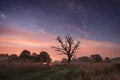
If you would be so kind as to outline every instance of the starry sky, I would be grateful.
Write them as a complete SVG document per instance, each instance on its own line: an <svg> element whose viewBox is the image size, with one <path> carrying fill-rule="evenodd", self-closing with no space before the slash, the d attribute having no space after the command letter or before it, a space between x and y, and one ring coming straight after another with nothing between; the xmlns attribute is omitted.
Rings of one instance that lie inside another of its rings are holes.
<svg viewBox="0 0 120 80"><path fill-rule="evenodd" d="M70 34L81 41L81 45L81 49L82 55L86 55L94 53L101 53L105 56L112 56L115 54L116 56L120 56L120 4L120 0L0 0L0 46L1 50L0 52L12 53L16 51L16 54L19 54L22 49L29 49L29 47L31 51L38 52L43 49L44 50L48 50L49 52L54 53L49 47L54 44L55 44L55 37L59 35L64 36L62 35ZM52 53L51 55L55 57ZM89 51L87 52L84 51Z"/></svg>

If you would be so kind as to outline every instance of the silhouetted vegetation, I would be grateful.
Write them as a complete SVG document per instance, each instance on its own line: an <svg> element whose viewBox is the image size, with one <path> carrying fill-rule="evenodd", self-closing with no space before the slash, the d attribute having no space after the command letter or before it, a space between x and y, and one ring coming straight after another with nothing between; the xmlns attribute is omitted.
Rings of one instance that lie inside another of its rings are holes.
<svg viewBox="0 0 120 80"><path fill-rule="evenodd" d="M120 57L117 57L115 58L110 59L115 62L120 62Z"/></svg>
<svg viewBox="0 0 120 80"><path fill-rule="evenodd" d="M36 53L32 53L31 55L30 51L24 49L18 57L16 54L7 55L9 54L0 54L0 80L120 80L120 62L119 57L112 59L111 59L108 57L106 57L103 61L103 58L98 54L94 54L89 57L85 56L76 58L72 58L71 62L73 62L70 64L65 64L68 62L66 58L63 58L60 63L60 61L56 61L50 66L44 65L40 65L44 63L48 64L51 63L51 59L49 54L47 52L43 51L38 54ZM117 62L114 61L116 60ZM32 60L32 65L31 63ZM25 58L27 59L24 59Z"/></svg>
<svg viewBox="0 0 120 80"><path fill-rule="evenodd" d="M41 63L47 63L47 64L51 63L52 60L47 52L43 51L41 52L40 53L39 58Z"/></svg>
<svg viewBox="0 0 120 80"><path fill-rule="evenodd" d="M8 57L8 53L2 53L1 52L0 57Z"/></svg>
<svg viewBox="0 0 120 80"><path fill-rule="evenodd" d="M18 56L15 54L11 54L9 57L9 62L16 61L18 60Z"/></svg>
<svg viewBox="0 0 120 80"><path fill-rule="evenodd" d="M30 60L31 56L31 55L30 51L27 50L23 50L19 56L19 58L20 58L25 61L28 60Z"/></svg>
<svg viewBox="0 0 120 80"><path fill-rule="evenodd" d="M66 35L63 39L61 36L59 36L55 39L60 43L60 46L58 46L54 47L56 46L52 46L53 49L59 53L57 54L63 54L67 55L67 59L69 64L71 61L71 59L75 54L78 49L79 45L80 42L78 41L74 41L72 37L70 35Z"/></svg>
<svg viewBox="0 0 120 80"><path fill-rule="evenodd" d="M2 63L6 62L4 63L9 62L10 63L14 62L21 63L23 62L27 62L30 63L28 62L33 63L38 63L45 64L49 65L51 63L52 59L51 59L49 54L48 53L44 51L40 52L40 54L34 53L33 52L31 56L31 52L27 50L23 50L18 57L16 54L7 55L9 54L0 54L0 64L2 61Z"/></svg>
<svg viewBox="0 0 120 80"><path fill-rule="evenodd" d="M86 56L85 56L78 58L77 62L78 61L79 62L89 62L90 60L90 58Z"/></svg>
<svg viewBox="0 0 120 80"><path fill-rule="evenodd" d="M91 55L90 58L92 62L102 62L103 61L101 56L98 54L94 54L96 55Z"/></svg>
<svg viewBox="0 0 120 80"><path fill-rule="evenodd" d="M40 60L38 54L34 52L33 54L32 52L31 58L33 62L39 62Z"/></svg>
<svg viewBox="0 0 120 80"><path fill-rule="evenodd" d="M39 54L35 53L35 52L31 54L32 53L28 50L23 50L20 54L20 55L13 54L9 55L8 53L3 54L5 53L0 54L0 80L120 80L120 57L118 57L110 59L109 57L105 57L105 59L104 60L100 54L93 54L89 56L73 57L75 54L79 46L80 41L74 41L72 37L69 35L68 35L63 38L59 36L58 36L56 40L60 43L60 46L54 47L53 45L52 48L56 50L54 51L61 52L58 54L63 54L67 55L67 58L62 58L61 61L56 61L52 62L52 59L51 59L49 54L45 51L41 51ZM71 61L71 65L66 63L70 63Z"/></svg>
<svg viewBox="0 0 120 80"><path fill-rule="evenodd" d="M8 63L0 64L0 80L120 80L120 63L85 63L75 64L71 64L67 65L69 64L62 65L62 64L49 66L44 65L40 65L39 63L32 64L32 65L27 62L25 63L20 64L22 65L15 65L18 63Z"/></svg>
<svg viewBox="0 0 120 80"><path fill-rule="evenodd" d="M69 61L65 58L62 58L61 63L65 64L66 63Z"/></svg>
<svg viewBox="0 0 120 80"><path fill-rule="evenodd" d="M106 62L110 63L111 61L112 60L108 57L106 57L105 59L105 63Z"/></svg>

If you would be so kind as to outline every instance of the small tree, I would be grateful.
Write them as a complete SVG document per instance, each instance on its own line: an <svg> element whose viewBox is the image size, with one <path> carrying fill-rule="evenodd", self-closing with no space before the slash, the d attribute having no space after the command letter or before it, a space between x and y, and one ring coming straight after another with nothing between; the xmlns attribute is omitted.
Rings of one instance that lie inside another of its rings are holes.
<svg viewBox="0 0 120 80"><path fill-rule="evenodd" d="M60 52L57 54L63 54L67 55L68 61L69 64L71 61L71 59L75 54L78 49L79 45L80 42L78 41L74 41L72 37L70 35L66 35L63 40L62 36L61 38L59 35L56 39L60 44L60 46L52 46L52 47L55 51Z"/></svg>
<svg viewBox="0 0 120 80"><path fill-rule="evenodd" d="M67 64L67 59L65 58L64 57L61 61L61 63L65 64L66 62Z"/></svg>
<svg viewBox="0 0 120 80"><path fill-rule="evenodd" d="M24 60L24 61L31 58L31 54L30 51L26 50L23 50L19 56L19 58Z"/></svg>
<svg viewBox="0 0 120 80"><path fill-rule="evenodd" d="M32 53L32 56L36 57L37 55L38 57L37 53L33 52L35 53Z"/></svg>
<svg viewBox="0 0 120 80"><path fill-rule="evenodd" d="M105 59L105 63L106 62L110 63L111 61L112 60L108 57L106 57Z"/></svg>
<svg viewBox="0 0 120 80"><path fill-rule="evenodd" d="M38 54L34 52L33 54L32 52L31 59L35 62L39 62L39 58Z"/></svg>
<svg viewBox="0 0 120 80"><path fill-rule="evenodd" d="M86 56L82 56L84 57L79 57L78 60L78 62L89 62L90 60L90 58Z"/></svg>
<svg viewBox="0 0 120 80"><path fill-rule="evenodd" d="M92 62L102 62L103 61L101 56L98 54L94 54L96 55L91 55L90 57Z"/></svg>
<svg viewBox="0 0 120 80"><path fill-rule="evenodd" d="M9 56L11 60L16 61L18 58L16 54L12 54Z"/></svg>
<svg viewBox="0 0 120 80"><path fill-rule="evenodd" d="M47 52L43 51L41 53L40 51L39 58L41 63L47 63L47 64L51 63L52 59L51 60L50 56Z"/></svg>
<svg viewBox="0 0 120 80"><path fill-rule="evenodd" d="M77 59L76 58L72 58L71 62L76 63L77 61Z"/></svg>

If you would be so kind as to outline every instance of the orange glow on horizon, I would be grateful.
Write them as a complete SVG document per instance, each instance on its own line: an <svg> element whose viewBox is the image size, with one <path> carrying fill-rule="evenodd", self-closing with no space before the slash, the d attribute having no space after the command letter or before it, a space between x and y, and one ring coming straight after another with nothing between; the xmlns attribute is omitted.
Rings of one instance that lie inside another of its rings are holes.
<svg viewBox="0 0 120 80"><path fill-rule="evenodd" d="M59 60L63 57L67 57L64 55L56 55L56 52L51 49L50 47L54 45L58 45L58 44L55 40L55 36L45 33L37 32L39 33L22 32L18 30L14 30L3 28L1 29L0 30L0 53L4 53L15 54L19 55L20 54L22 50L26 49L31 51L31 53L35 52L39 54L42 51L47 51L50 55L53 60ZM115 43L102 41L90 40L80 38L75 40L79 40L81 42L80 46L80 50L79 48L77 55L78 57L83 56L90 56L92 54L99 54L104 57L106 56L111 57L115 57L120 56L119 51L120 53L120 45Z"/></svg>

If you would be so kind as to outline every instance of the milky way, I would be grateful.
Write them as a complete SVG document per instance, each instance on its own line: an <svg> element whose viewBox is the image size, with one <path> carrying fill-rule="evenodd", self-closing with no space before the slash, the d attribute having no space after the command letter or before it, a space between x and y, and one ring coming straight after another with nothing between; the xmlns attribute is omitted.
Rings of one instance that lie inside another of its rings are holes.
<svg viewBox="0 0 120 80"><path fill-rule="evenodd" d="M8 37L12 38L15 37L31 39L36 39L37 41L43 39L44 42L44 37L39 37L35 34L47 34L55 36L59 35L63 35L70 34L78 38L80 38L88 40L102 41L111 42L119 45L120 43L120 0L0 0L0 37ZM27 36L21 35L25 33ZM30 34L35 36L33 36L31 37Z"/></svg>
<svg viewBox="0 0 120 80"><path fill-rule="evenodd" d="M64 34L71 34L75 35L79 37L91 39L101 40L110 41L119 42L120 36L120 26L119 28L120 22L119 24L120 18L120 5L119 7L120 1L118 0L74 0L1 0L0 3L0 21L10 25L12 28L16 28L19 27L24 30L32 31L37 32L42 32L59 35Z"/></svg>

